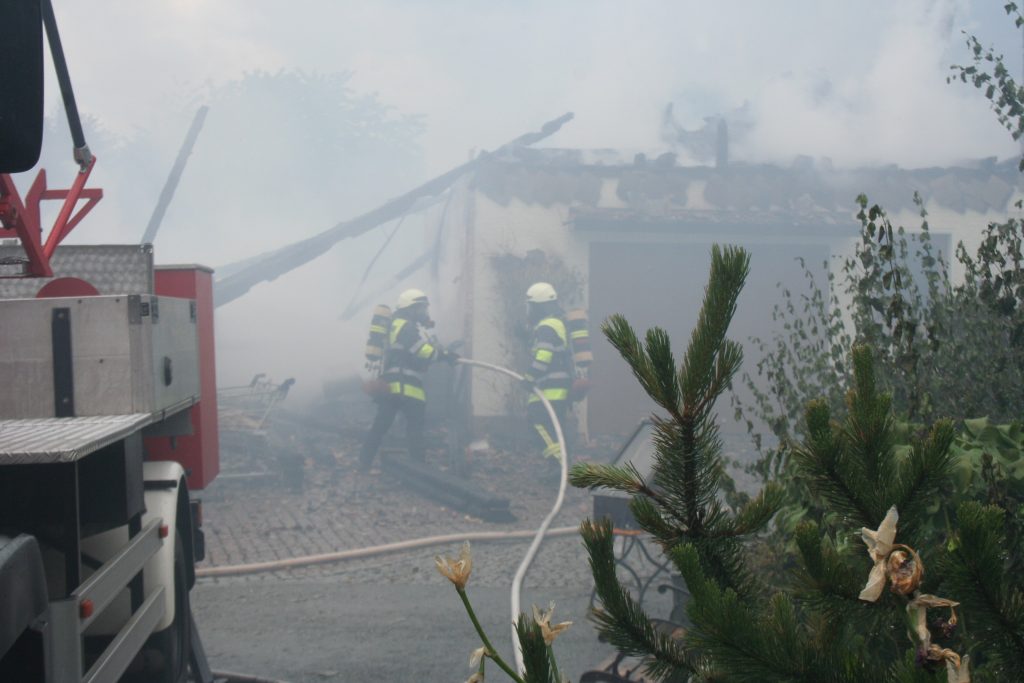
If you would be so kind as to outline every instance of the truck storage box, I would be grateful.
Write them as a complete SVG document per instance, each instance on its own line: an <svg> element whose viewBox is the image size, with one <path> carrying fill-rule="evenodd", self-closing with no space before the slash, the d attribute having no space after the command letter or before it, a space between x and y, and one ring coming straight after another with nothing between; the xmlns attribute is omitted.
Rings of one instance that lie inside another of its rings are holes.
<svg viewBox="0 0 1024 683"><path fill-rule="evenodd" d="M156 293L162 296L182 297L195 300L197 309L197 330L199 345L200 400L190 411L192 433L187 435L149 437L145 439L145 449L148 460L176 460L187 470L189 490L205 489L219 473L219 450L214 328L214 318L212 270L200 265L157 266L155 274Z"/></svg>
<svg viewBox="0 0 1024 683"><path fill-rule="evenodd" d="M200 398L195 303L191 300L147 295L117 295L61 298L0 300L0 386L17 387L16 391L0 392L0 418L33 418L177 412Z"/></svg>

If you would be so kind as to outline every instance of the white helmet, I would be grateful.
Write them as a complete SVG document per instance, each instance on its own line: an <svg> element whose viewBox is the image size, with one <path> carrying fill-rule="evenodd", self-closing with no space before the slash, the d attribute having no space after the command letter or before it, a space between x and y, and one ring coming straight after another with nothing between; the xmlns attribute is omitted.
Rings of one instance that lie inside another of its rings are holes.
<svg viewBox="0 0 1024 683"><path fill-rule="evenodd" d="M417 304L428 304L428 299L426 294L421 290L413 288L404 291L399 295L395 309L399 310L407 308Z"/></svg>
<svg viewBox="0 0 1024 683"><path fill-rule="evenodd" d="M526 293L528 303L544 303L558 300L556 291L552 285L546 282L537 282L530 286Z"/></svg>

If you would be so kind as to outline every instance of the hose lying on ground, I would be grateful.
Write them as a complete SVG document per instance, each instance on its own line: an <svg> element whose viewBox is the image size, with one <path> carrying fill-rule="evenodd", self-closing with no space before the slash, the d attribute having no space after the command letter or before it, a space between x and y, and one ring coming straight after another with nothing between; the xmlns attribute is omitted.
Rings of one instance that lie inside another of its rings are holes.
<svg viewBox="0 0 1024 683"><path fill-rule="evenodd" d="M537 530L523 560L514 575L511 592L512 641L517 673L522 675L525 671L521 648L515 624L521 610L520 605L521 584L553 519L560 510L564 500L567 481L567 450L560 422L551 404L538 387L534 386L533 391L544 406L555 429L561 455L560 462L560 477L559 488L555 503ZM503 367L475 360L461 358L457 362L502 373L520 382L525 379L522 375Z"/></svg>
<svg viewBox="0 0 1024 683"><path fill-rule="evenodd" d="M468 532L433 536L367 547L262 562L205 567L198 567L195 572L197 577L214 577L231 576L274 571L362 558L438 545L455 543L465 541L497 541L530 538L537 533L533 530L516 531ZM547 535L553 537L578 533L577 527L559 527L548 531Z"/></svg>

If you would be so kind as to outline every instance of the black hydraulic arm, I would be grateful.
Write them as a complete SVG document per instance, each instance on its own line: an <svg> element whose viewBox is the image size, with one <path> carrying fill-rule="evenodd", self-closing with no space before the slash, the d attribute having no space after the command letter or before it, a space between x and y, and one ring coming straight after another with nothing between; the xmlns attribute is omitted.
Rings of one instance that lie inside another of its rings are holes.
<svg viewBox="0 0 1024 683"><path fill-rule="evenodd" d="M74 147L73 156L83 173L92 161L92 155L86 142L77 107L65 57L57 28L56 20L51 0L40 0L43 21L68 121Z"/></svg>

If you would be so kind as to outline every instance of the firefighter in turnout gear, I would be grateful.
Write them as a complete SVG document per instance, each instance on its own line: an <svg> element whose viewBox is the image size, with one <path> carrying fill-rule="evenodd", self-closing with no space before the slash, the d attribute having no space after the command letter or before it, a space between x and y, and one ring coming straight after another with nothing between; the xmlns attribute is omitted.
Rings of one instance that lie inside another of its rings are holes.
<svg viewBox="0 0 1024 683"><path fill-rule="evenodd" d="M422 290L408 288L399 295L394 315L390 322L381 378L388 390L375 399L378 404L374 422L363 444L360 456L360 471L369 471L384 437L399 412L404 415L410 459L420 462L424 462L424 428L426 401L424 377L430 364L437 361L455 363L457 355L438 346L425 332L432 323L428 314L428 298Z"/></svg>
<svg viewBox="0 0 1024 683"><path fill-rule="evenodd" d="M563 313L558 303L556 290L550 283L538 282L527 288L528 317L532 332L530 355L531 365L525 373L525 382L530 392L527 405L527 417L540 449L544 455L558 458L562 457L555 429L543 404L532 390L536 386L552 406L560 424L564 424L570 401L570 390L572 383L572 361L568 335Z"/></svg>

